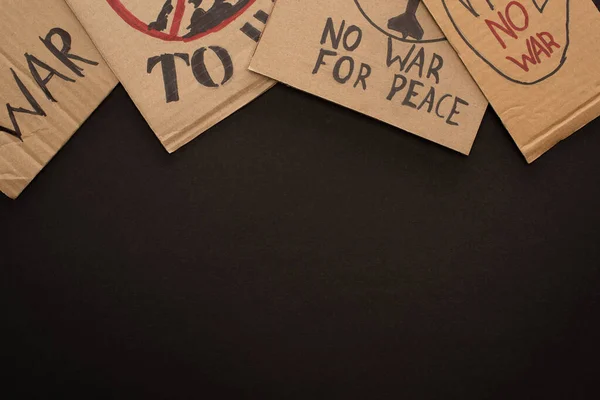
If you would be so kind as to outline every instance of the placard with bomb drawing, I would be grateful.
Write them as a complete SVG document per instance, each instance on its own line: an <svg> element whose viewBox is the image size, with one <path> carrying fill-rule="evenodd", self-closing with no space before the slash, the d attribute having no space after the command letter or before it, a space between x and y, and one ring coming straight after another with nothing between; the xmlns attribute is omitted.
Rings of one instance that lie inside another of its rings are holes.
<svg viewBox="0 0 600 400"><path fill-rule="evenodd" d="M482 94L426 9L418 0L342 0L333 2L281 0L276 5L250 66L252 70L373 117L465 154L470 151L487 104Z"/></svg>

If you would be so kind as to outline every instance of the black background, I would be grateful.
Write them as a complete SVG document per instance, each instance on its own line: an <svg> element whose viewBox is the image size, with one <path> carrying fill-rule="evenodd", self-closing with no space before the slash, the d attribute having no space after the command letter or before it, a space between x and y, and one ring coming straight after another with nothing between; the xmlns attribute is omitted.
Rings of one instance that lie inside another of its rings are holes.
<svg viewBox="0 0 600 400"><path fill-rule="evenodd" d="M168 156L121 87L117 88L16 202L0 197L3 360L11 372L3 385L10 398L63 398L72 393L84 398L440 398L597 398L600 355L600 211L599 121L595 121L528 167L491 108L486 114L472 153L468 158L374 120L280 85L175 153Z"/></svg>

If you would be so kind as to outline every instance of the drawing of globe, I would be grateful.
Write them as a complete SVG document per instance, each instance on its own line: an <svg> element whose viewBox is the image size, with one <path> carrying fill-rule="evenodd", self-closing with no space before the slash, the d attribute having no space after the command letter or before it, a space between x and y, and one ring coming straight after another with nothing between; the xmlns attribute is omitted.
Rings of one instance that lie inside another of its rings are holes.
<svg viewBox="0 0 600 400"><path fill-rule="evenodd" d="M443 34L431 15L420 0L388 0L384 2L376 0L354 0L358 8L367 21L378 30L386 35L401 41L411 43L426 43L437 42L446 40Z"/></svg>
<svg viewBox="0 0 600 400"><path fill-rule="evenodd" d="M256 0L106 0L113 9L124 21L137 30L153 37L168 41L191 41L222 29L246 11L249 6L253 4Z"/></svg>

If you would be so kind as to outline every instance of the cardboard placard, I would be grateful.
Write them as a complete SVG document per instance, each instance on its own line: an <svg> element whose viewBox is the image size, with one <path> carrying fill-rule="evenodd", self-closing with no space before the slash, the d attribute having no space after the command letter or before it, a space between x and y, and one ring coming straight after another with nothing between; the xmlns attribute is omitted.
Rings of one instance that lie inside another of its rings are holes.
<svg viewBox="0 0 600 400"><path fill-rule="evenodd" d="M528 162L532 162L557 143L600 115L600 74L598 70L600 55L597 50L600 42L600 1L596 0L423 0L500 117Z"/></svg>
<svg viewBox="0 0 600 400"><path fill-rule="evenodd" d="M167 151L173 152L269 89L275 82L247 70L250 59L273 4L272 0L68 0L67 1Z"/></svg>
<svg viewBox="0 0 600 400"><path fill-rule="evenodd" d="M0 101L5 105L5 111L0 111L0 190L11 198L16 198L59 150L117 84L116 79L67 5L61 0L2 0L2 23L0 27L0 35L3 39L0 48Z"/></svg>
<svg viewBox="0 0 600 400"><path fill-rule="evenodd" d="M330 1L308 0L278 0L250 66L252 70L378 119L465 154L469 153L487 105L486 100L424 6L413 0L346 0Z"/></svg>

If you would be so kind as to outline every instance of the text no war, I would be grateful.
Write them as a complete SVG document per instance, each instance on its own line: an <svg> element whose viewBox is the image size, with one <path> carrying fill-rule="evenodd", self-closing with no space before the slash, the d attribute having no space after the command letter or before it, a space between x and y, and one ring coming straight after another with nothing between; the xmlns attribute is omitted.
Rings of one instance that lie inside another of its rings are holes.
<svg viewBox="0 0 600 400"><path fill-rule="evenodd" d="M458 126L460 122L459 114L470 105L467 101L453 94L440 92L436 87L440 82L440 77L444 62L442 57L435 53L427 55L423 46L418 46L414 44L402 55L393 56L393 38L388 38L386 65L388 69L398 66L398 72L392 76L386 99L390 101L397 101L400 106L408 107L421 112L425 112L444 120L449 125ZM352 53L360 46L363 34L361 29L355 25L351 25L346 28L346 22L342 21L337 32L332 18L328 18L320 42L322 46L329 41L333 51L321 47L312 74L320 73L322 65L332 65L332 79L341 84L351 84L355 88L359 86L366 91L368 87L368 80L373 70L370 64L362 62L356 62L351 55L337 55L341 45L346 52ZM427 85L421 81L428 78L432 83ZM412 72L415 78L406 77Z"/></svg>

